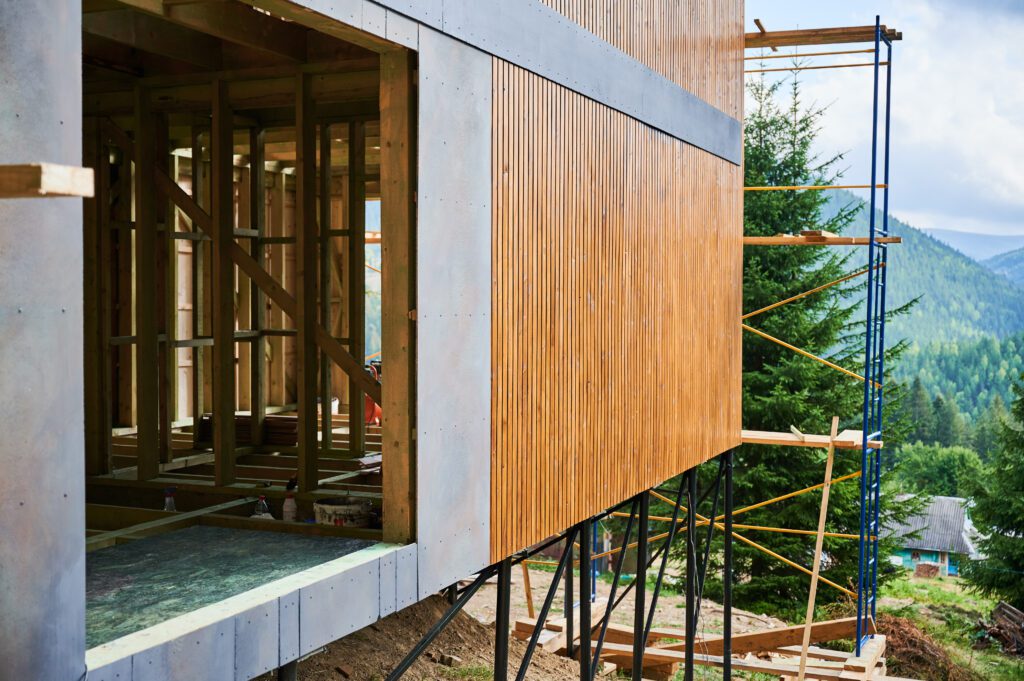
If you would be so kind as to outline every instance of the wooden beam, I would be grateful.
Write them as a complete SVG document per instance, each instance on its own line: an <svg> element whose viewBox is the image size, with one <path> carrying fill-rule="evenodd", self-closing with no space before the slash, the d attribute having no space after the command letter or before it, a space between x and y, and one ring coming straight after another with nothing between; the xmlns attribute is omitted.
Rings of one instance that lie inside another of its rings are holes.
<svg viewBox="0 0 1024 681"><path fill-rule="evenodd" d="M205 295L208 263L207 253L209 246L203 242L192 242L192 264L191 262L192 310L191 330L193 339L203 337L207 332L205 326L206 302ZM206 354L207 350L202 347L195 347L191 349L192 363L192 385L193 447L198 448L201 443L198 425L205 409L205 379L207 372ZM191 130L191 197L197 206L209 208L209 197L210 189L207 184L208 175L204 160L204 153L201 138L202 129L193 126Z"/></svg>
<svg viewBox="0 0 1024 681"><path fill-rule="evenodd" d="M213 109L211 134L212 214L208 230L213 240L213 363L213 414L215 465L215 480L218 485L229 485L235 481L235 368L234 263L231 256L233 249L238 247L233 237L234 219L233 156L233 123L232 112L227 96L227 82L218 80L214 85Z"/></svg>
<svg viewBox="0 0 1024 681"><path fill-rule="evenodd" d="M805 677L810 640L812 633L816 595L819 580L825 525L827 517L835 450L835 440L838 434L839 416L833 416L830 435L830 442L827 452L825 473L823 482L815 547L812 562L812 571L810 588L805 619L805 624L799 666L798 681L802 681Z"/></svg>
<svg viewBox="0 0 1024 681"><path fill-rule="evenodd" d="M395 45L381 38L342 23L331 17L325 16L288 0L240 0L254 7L268 11L277 16L376 52L384 52L394 49Z"/></svg>
<svg viewBox="0 0 1024 681"><path fill-rule="evenodd" d="M760 48L867 42L875 42L875 25L846 27L759 32L745 33L745 49ZM883 25L881 28L884 35L891 40L902 40L902 33L895 29L891 29Z"/></svg>
<svg viewBox="0 0 1024 681"><path fill-rule="evenodd" d="M103 286L104 274L109 272L107 251L105 246L109 246L109 234L105 218L107 197L104 188L109 169L102 130L96 118L86 118L83 123L83 161L94 171L99 187L98 198L86 198L83 202L83 285L84 297L83 324L85 420L85 466L87 475L97 475L106 472L111 428L109 378L106 359L110 351L107 341L109 326L104 325L104 311L109 305L109 291Z"/></svg>
<svg viewBox="0 0 1024 681"><path fill-rule="evenodd" d="M197 524L199 518L205 515L219 512L255 502L255 497L246 497L187 512L176 513L154 520L137 524L117 530L103 533L88 538L86 542L86 550L91 551L111 546L127 538L139 538Z"/></svg>
<svg viewBox="0 0 1024 681"><path fill-rule="evenodd" d="M790 235L782 234L768 237L746 236L742 238L744 246L857 246L870 245L870 237L851 237L839 236L813 237L802 235ZM875 244L902 244L902 237L889 237L876 237Z"/></svg>
<svg viewBox="0 0 1024 681"><path fill-rule="evenodd" d="M137 50L154 54L197 66L210 71L219 70L222 65L221 42L214 37L178 26L146 13L130 9L86 13L82 18L82 32L127 45Z"/></svg>
<svg viewBox="0 0 1024 681"><path fill-rule="evenodd" d="M289 294L278 281L257 264L258 263L233 240L229 246L232 261L257 283L264 292L292 319L296 319L298 306L296 298ZM337 363L350 377L357 377L363 390L377 401L381 400L381 385L365 372L362 367L338 341L319 325L315 325L314 332L315 339L333 361ZM156 171L157 187L169 195L178 207L182 209L199 228L212 236L212 227L211 216L197 206L183 190L165 174Z"/></svg>
<svg viewBox="0 0 1024 681"><path fill-rule="evenodd" d="M828 435L786 433L750 430L741 430L741 440L743 444L752 444L803 447L827 449L833 441ZM860 450L863 444L862 439L862 432L858 430L844 430L835 438L834 445L838 449ZM868 442L869 447L877 449L882 448L884 443L881 441L873 440Z"/></svg>
<svg viewBox="0 0 1024 681"><path fill-rule="evenodd" d="M415 349L414 311L415 303L415 173L414 92L413 88L414 54L402 49L384 53L381 57L381 210L382 234L382 357L387 377L382 391L383 495L384 502L383 525L385 541L404 543L415 538L415 456L413 436L415 425L414 403Z"/></svg>
<svg viewBox="0 0 1024 681"><path fill-rule="evenodd" d="M266 255L262 240L266 232L266 181L264 157L265 131L253 127L250 131L250 228L255 229L258 235L256 239L250 239L250 254L261 272L266 270ZM262 445L266 408L266 391L265 384L267 339L262 333L251 341L250 385L251 440L254 445ZM250 318L251 328L257 331L265 329L266 301L259 283L250 277L250 299L251 305Z"/></svg>
<svg viewBox="0 0 1024 681"><path fill-rule="evenodd" d="M292 315L298 332L296 342L297 364L297 411L298 483L300 491L307 492L317 489L318 484L317 458L318 454L316 421L317 405L317 355L316 330L319 326L317 322L317 278L316 171L316 147L315 105L312 95L311 77L305 73L296 77L296 194L295 198L296 260L296 304Z"/></svg>
<svg viewBox="0 0 1024 681"><path fill-rule="evenodd" d="M45 163L31 164L0 165L0 199L52 197L92 197L94 193L94 178L93 169Z"/></svg>
<svg viewBox="0 0 1024 681"><path fill-rule="evenodd" d="M732 635L732 655L739 655L776 649L784 646L802 645L805 625L798 625ZM856 634L856 617L845 618L812 623L811 632L811 643L853 638ZM721 636L707 636L695 643L695 652L713 655L721 654L724 649L724 642ZM680 642L663 645L661 649L681 651L685 650L685 643ZM871 629L873 634L874 630L873 623Z"/></svg>
<svg viewBox="0 0 1024 681"><path fill-rule="evenodd" d="M156 122L150 106L150 94L144 87L137 87L135 93L135 141L134 148L135 170L135 314L138 448L138 479L148 479L157 476L159 463L158 446L159 399L158 392L158 342L156 308L156 198L151 177L154 171Z"/></svg>
<svg viewBox="0 0 1024 681"><path fill-rule="evenodd" d="M282 21L240 3L228 2L205 2L192 4L164 5L161 16L170 22L246 47L266 52L298 62L304 62L307 58L306 38L308 30L294 23Z"/></svg>
<svg viewBox="0 0 1024 681"><path fill-rule="evenodd" d="M156 203L157 223L165 226L157 242L157 301L157 330L159 341L158 360L159 366L158 389L158 455L162 464L172 461L171 435L177 397L176 386L177 363L175 350L173 346L176 336L177 291L176 272L176 244L174 237L176 214L167 197L160 194ZM156 114L154 167L166 173L171 172L177 178L177 163L168 171L168 163L170 159L168 118L166 114ZM149 179L151 186L154 181L152 175Z"/></svg>
<svg viewBox="0 0 1024 681"><path fill-rule="evenodd" d="M364 122L355 121L348 124L348 185L347 218L348 240L348 280L347 284L348 308L348 328L349 348L354 357L361 360L365 357L365 310L366 282L365 261L366 143L366 127ZM350 447L357 451L365 450L365 405L363 393L357 381L350 379L348 392L349 398L349 413Z"/></svg>

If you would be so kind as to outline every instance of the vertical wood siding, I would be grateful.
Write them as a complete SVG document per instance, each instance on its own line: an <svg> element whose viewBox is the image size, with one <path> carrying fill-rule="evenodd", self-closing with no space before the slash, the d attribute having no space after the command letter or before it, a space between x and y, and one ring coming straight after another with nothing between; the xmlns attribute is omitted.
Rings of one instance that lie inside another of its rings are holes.
<svg viewBox="0 0 1024 681"><path fill-rule="evenodd" d="M494 59L493 100L492 464L491 553L495 561L737 445L740 431L740 328L742 273L742 170L731 164L508 63Z"/></svg>
<svg viewBox="0 0 1024 681"><path fill-rule="evenodd" d="M735 118L741 118L743 93L742 62L744 39L743 0L541 0L547 5L662 75Z"/></svg>

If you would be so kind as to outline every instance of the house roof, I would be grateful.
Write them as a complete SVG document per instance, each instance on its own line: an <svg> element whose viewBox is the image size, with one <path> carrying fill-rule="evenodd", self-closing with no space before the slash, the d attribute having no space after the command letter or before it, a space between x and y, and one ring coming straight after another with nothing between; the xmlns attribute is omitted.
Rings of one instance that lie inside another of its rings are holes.
<svg viewBox="0 0 1024 681"><path fill-rule="evenodd" d="M970 555L974 553L974 548L970 538L973 529L965 513L966 500L958 497L934 496L920 515L911 516L903 523L892 528L887 528L886 535L900 537L917 534L917 538L906 538L902 545L906 548L913 549L942 551Z"/></svg>

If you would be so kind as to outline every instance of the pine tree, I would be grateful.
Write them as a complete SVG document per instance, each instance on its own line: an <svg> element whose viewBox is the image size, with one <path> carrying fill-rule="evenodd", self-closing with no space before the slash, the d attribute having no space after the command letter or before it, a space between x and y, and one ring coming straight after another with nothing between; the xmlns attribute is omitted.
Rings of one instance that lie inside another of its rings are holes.
<svg viewBox="0 0 1024 681"><path fill-rule="evenodd" d="M919 377L915 377L910 392L908 403L908 415L910 431L908 439L909 442L920 442L929 444L935 441L934 434L935 422L932 402Z"/></svg>
<svg viewBox="0 0 1024 681"><path fill-rule="evenodd" d="M978 542L980 552L985 558L964 565L965 578L981 593L1003 599L1019 608L1024 608L1024 383L1019 383L1013 388L1016 396L1011 411L1011 417L1002 426L997 450L991 464L987 467L984 485L980 483L975 492L975 504L971 511L971 518L983 536Z"/></svg>
<svg viewBox="0 0 1024 681"><path fill-rule="evenodd" d="M750 333L743 343L743 420L746 428L786 432L793 426L806 433L827 433L833 415L841 416L841 428L861 428L863 384ZM794 81L786 109L775 104L779 86L756 81L749 87L754 106L747 116L745 134L745 185L826 185L836 178L834 167L841 157L818 159L812 149L822 111L802 106L798 84ZM747 320L749 325L859 373L863 372L863 330L861 297L864 279L837 286ZM755 310L842 277L860 264L864 255L830 248L753 247L744 250L744 310ZM744 445L736 455L735 500L737 508L822 482L825 451ZM752 547L736 541L734 599L738 607L796 615L809 590L807 576ZM745 197L745 234L770 235L817 228L841 234L852 223L857 207L843 210L828 220L820 216L825 200L821 192L749 192ZM818 492L798 496L742 515L745 524L804 529L816 527L821 496ZM856 479L832 486L827 530L835 532L859 532L860 486ZM829 562L822 575L839 584L853 584L858 569L858 541L825 538ZM813 538L792 534L743 532L765 547L809 568L813 558ZM836 456L834 477L859 470L860 456ZM817 591L820 603L843 597L840 592L824 586ZM713 599L721 585L709 584L707 592ZM903 345L887 355L892 359ZM682 541L675 554L681 558Z"/></svg>
<svg viewBox="0 0 1024 681"><path fill-rule="evenodd" d="M1006 407L1001 397L997 394L978 420L975 426L972 437L973 447L985 463L989 461L998 445L999 434L1003 424L1009 416Z"/></svg>
<svg viewBox="0 0 1024 681"><path fill-rule="evenodd" d="M935 421L934 436L934 442L944 447L952 447L962 445L967 438L967 430L966 425L954 399L944 397L940 394L934 399L933 408Z"/></svg>

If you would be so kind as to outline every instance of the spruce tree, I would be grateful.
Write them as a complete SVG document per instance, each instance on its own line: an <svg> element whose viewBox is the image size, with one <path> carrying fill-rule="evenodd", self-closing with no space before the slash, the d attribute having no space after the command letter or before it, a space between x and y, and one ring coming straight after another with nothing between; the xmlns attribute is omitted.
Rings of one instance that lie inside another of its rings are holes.
<svg viewBox="0 0 1024 681"><path fill-rule="evenodd" d="M841 428L861 429L863 383L752 334L745 333L743 347L743 423L746 428L787 432L793 426L806 433L827 433L834 414L841 418ZM776 103L780 85L757 81L748 86L752 102L745 128L745 185L750 186L777 185L825 185L833 183L840 157L819 159L812 149L822 111L802 105L799 86L794 80L784 109ZM863 292L866 279L861 277L749 319L747 324L858 373L863 373ZM751 311L833 281L862 266L866 255L860 250L781 246L744 249L744 311ZM735 503L737 508L823 482L825 455L824 450L744 445L735 459ZM734 541L735 603L739 607L800 617L810 584L807 575L744 543ZM765 236L818 228L841 234L855 219L860 207L852 206L823 219L824 193L812 191L748 192L745 197L744 224L746 235ZM814 491L745 514L737 522L783 528L815 529L822 495ZM855 479L832 486L827 531L859 533L860 483ZM858 541L826 538L824 547L829 559L822 575L837 583L854 587L858 566ZM813 558L814 537L741 530L749 539L810 569ZM837 451L833 476L838 477L861 469L858 452ZM819 604L844 597L840 592L824 585L818 589ZM709 584L707 592L713 599L719 592L720 584ZM903 346L887 354L891 360Z"/></svg>
<svg viewBox="0 0 1024 681"><path fill-rule="evenodd" d="M910 430L908 438L908 442L921 442L929 445L935 441L934 434L935 422L932 402L919 376L914 378L907 404L907 415Z"/></svg>
<svg viewBox="0 0 1024 681"><path fill-rule="evenodd" d="M975 426L972 436L973 447L984 462L988 462L992 457L998 445L999 435L1003 424L1009 416L1006 407L1001 397L997 394L978 420Z"/></svg>
<svg viewBox="0 0 1024 681"><path fill-rule="evenodd" d="M981 593L1002 599L1019 608L1024 608L1024 382L1014 387L1015 397L1010 416L1002 426L998 446L993 460L987 467L984 482L975 490L974 505L970 511L971 517L982 536L977 545L984 558L968 562L964 567L965 578Z"/></svg>

